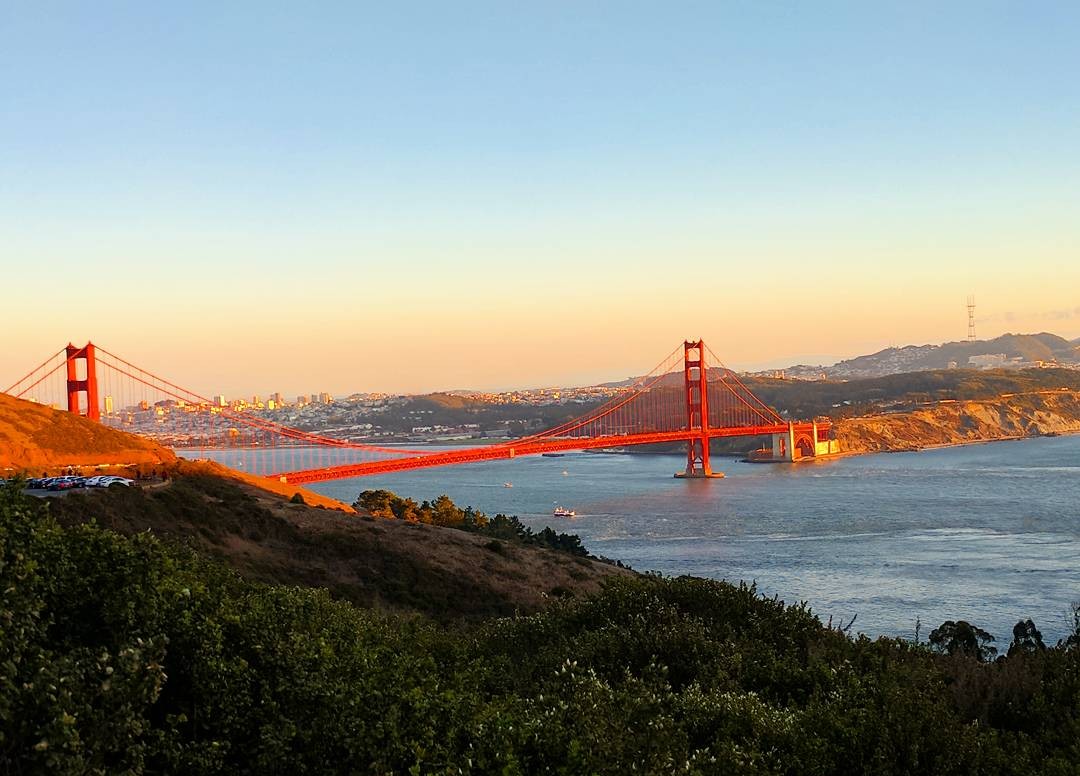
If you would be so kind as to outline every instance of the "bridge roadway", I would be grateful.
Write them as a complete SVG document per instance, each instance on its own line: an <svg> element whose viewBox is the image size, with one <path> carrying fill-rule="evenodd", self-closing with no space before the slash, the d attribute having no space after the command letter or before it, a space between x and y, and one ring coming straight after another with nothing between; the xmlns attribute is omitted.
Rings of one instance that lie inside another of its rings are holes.
<svg viewBox="0 0 1080 776"><path fill-rule="evenodd" d="M510 459L520 456L556 452L688 441L701 437L700 432L692 432L685 430L590 437L557 437L536 439L524 438L518 443L513 442L443 451L426 454L268 475L272 479L297 485L330 480L366 476L440 466ZM752 426L707 428L707 436L711 439L788 433L789 423ZM814 423L792 423L792 428L797 435L813 433ZM830 424L822 422L816 427L820 430L828 430Z"/></svg>

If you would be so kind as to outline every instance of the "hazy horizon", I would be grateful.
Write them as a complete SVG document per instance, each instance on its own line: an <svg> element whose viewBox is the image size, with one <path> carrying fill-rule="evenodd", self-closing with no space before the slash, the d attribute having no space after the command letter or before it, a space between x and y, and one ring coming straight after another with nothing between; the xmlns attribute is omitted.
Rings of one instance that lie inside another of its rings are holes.
<svg viewBox="0 0 1080 776"><path fill-rule="evenodd" d="M645 372L644 368L623 375L596 373L591 377L571 378L562 382L477 386L465 384L443 385L433 381L427 386L418 390L398 390L374 385L324 391L338 398L359 393L386 393L404 395L418 395L464 391L488 392L492 393L555 388L583 387L638 378ZM780 358L760 364L735 364L725 361L723 365L741 372L752 372L800 366L831 366L841 361L872 354L894 347L938 345L962 341L958 338L939 342L895 343L874 349L840 356L807 356L801 359L788 359ZM225 391L218 386L209 385L200 387L185 386L206 397L224 394L230 398L241 398L259 396L265 399L272 393L279 392L290 401L299 396L309 396L326 390L317 386L309 386L293 390L285 390L272 386L249 386ZM1003 332L1002 334L1030 335L1048 333L1068 339L1077 339L1052 332ZM0 375L0 384L6 386L19 376L13 375ZM980 337L978 341L991 341L996 337ZM234 379L223 372L223 380L227 382Z"/></svg>

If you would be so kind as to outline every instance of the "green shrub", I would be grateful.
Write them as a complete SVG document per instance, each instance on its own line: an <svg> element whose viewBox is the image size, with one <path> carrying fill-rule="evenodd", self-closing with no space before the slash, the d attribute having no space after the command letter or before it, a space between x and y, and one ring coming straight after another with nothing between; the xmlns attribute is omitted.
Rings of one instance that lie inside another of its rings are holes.
<svg viewBox="0 0 1080 776"><path fill-rule="evenodd" d="M897 640L852 638L823 626L806 607L759 596L754 587L693 578L615 577L595 596L557 601L541 614L441 627L417 617L394 617L333 601L325 590L265 586L242 581L223 567L144 533L127 538L93 525L64 528L10 487L0 491L0 770L6 773L541 773L850 774L1075 773L1080 751L1080 651L1072 647L1020 649L1004 661L984 664L963 653L951 656Z"/></svg>

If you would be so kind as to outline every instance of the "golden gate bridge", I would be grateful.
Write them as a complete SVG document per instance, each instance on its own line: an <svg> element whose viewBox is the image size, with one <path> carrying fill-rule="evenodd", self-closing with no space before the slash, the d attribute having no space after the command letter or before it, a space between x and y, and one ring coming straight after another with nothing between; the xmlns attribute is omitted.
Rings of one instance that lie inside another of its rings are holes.
<svg viewBox="0 0 1080 776"><path fill-rule="evenodd" d="M68 344L4 391L11 396L63 408L115 428L145 435L178 451L195 450L259 449L267 453L254 460L255 473L294 484L505 459L547 453L667 443L687 444L686 468L679 477L704 478L714 476L710 461L709 441L718 438L765 437L768 443L754 454L758 460L793 461L835 453L829 420L790 421L756 397L735 372L725 367L702 340L683 342L650 371L595 408L545 431L486 445L433 451L365 443L294 428L256 414L221 404L140 368L92 342L80 347Z"/></svg>

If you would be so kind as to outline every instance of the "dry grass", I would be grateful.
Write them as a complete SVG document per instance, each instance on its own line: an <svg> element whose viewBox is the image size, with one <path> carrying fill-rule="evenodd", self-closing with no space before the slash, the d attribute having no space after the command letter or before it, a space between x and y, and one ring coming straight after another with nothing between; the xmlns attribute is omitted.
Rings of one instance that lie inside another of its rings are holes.
<svg viewBox="0 0 1080 776"><path fill-rule="evenodd" d="M289 499L298 494L303 498L305 504L355 514L353 507L345 503L298 486L282 483L276 480L239 471L214 462L202 461L188 461L180 459L171 471L180 476L189 475L208 475L230 480L247 485L262 491Z"/></svg>
<svg viewBox="0 0 1080 776"><path fill-rule="evenodd" d="M176 456L169 450L149 440L118 431L76 415L0 394L0 470L38 474L70 466L79 467L117 466L154 467L176 462Z"/></svg>
<svg viewBox="0 0 1080 776"><path fill-rule="evenodd" d="M299 493L306 503L353 513L351 506L305 489L241 472L211 462L190 462L179 459L173 452L146 438L116 430L73 414L0 394L0 472L26 473L32 476L74 468L83 472L115 469L126 475L168 472L173 475L208 474L249 484L286 497Z"/></svg>
<svg viewBox="0 0 1080 776"><path fill-rule="evenodd" d="M99 491L52 500L50 507L61 521L68 524L90 520L127 534L149 530L162 537L180 540L222 559L247 578L271 583L326 587L336 596L360 605L391 610L419 612L438 619L471 618L537 611L555 598L581 595L598 590L604 577L632 573L613 566L546 549L509 544L454 529L344 514L339 511L290 503L287 498L240 482L206 474L187 474L159 488Z"/></svg>

